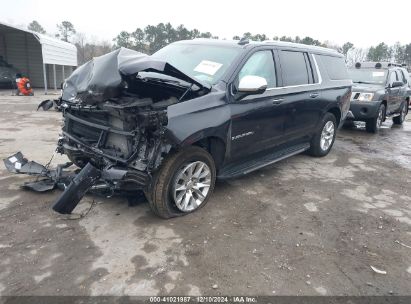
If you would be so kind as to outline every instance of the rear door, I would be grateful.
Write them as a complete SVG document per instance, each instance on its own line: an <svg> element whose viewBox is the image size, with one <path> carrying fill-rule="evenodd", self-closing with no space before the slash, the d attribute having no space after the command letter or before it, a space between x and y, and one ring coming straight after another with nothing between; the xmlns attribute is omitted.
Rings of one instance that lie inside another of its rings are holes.
<svg viewBox="0 0 411 304"><path fill-rule="evenodd" d="M295 139L301 139L308 136L315 127L319 119L321 112L321 96L320 85L318 82L318 75L314 71L315 66L313 61L316 60L306 52L302 51L290 50L283 49L278 51L284 94L285 92L284 102L286 106L285 112L284 132L285 136L288 140Z"/></svg>

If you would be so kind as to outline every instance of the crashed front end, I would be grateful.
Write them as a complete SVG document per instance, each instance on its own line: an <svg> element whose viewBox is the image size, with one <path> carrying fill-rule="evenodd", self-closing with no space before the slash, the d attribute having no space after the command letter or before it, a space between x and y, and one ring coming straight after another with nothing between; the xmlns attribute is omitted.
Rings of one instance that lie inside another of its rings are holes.
<svg viewBox="0 0 411 304"><path fill-rule="evenodd" d="M67 155L70 161L82 169L77 175L72 175L69 184L65 178L63 185L65 190L52 208L59 213L70 213L89 189L100 189L110 196L116 191L129 191L144 190L149 184L152 176L161 163L166 154L173 148L178 148L168 132L167 108L171 105L207 94L210 88L186 75L169 64L134 51L123 48L93 59L77 69L64 83L61 98L53 105L62 112L64 123L56 151ZM43 185L41 189L52 188L56 185L61 185L61 175L43 166L40 173L31 172L52 181ZM38 106L48 110L54 103L46 101ZM29 163L23 156L16 153L24 167ZM14 166L8 158L7 162L10 168Z"/></svg>
<svg viewBox="0 0 411 304"><path fill-rule="evenodd" d="M58 143L58 153L66 154L73 163L82 168L89 162L98 169L114 174L107 174L107 182L111 188L124 188L129 186L133 189L145 187L148 183L153 170L159 166L163 153L167 153L172 146L166 142L164 134L167 123L167 113L165 109L154 109L150 106L138 105L136 101L132 101L133 106L129 107L123 104L114 103L114 101L107 101L101 106L85 106L63 103L63 110L64 124L61 137Z"/></svg>

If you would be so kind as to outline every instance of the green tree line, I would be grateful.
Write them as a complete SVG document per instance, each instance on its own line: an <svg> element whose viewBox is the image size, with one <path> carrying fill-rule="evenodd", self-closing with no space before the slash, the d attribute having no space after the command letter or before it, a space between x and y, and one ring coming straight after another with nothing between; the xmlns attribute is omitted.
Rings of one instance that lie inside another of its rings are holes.
<svg viewBox="0 0 411 304"><path fill-rule="evenodd" d="M148 25L143 28L137 28L133 32L122 31L113 39L112 43L107 41L99 41L87 39L86 34L76 32L74 25L68 21L62 21L57 27L57 33L53 35L65 41L73 42L78 47L78 60L80 65L96 56L102 55L112 50L120 47L124 47L148 54L153 53L170 43L181 40L186 40L198 38L207 38L218 39L218 37L209 32L202 32L197 29L188 29L182 24L175 27L170 23L160 23L156 25ZM347 64L351 65L359 61L394 61L401 64L406 64L411 68L411 43L403 45L398 42L391 46L383 42L365 49L356 47L353 43L347 42L342 45L334 45L326 41L322 42L319 40L308 36L304 37L276 36L270 37L262 33L254 34L247 32L240 35L236 35L231 38L235 41L244 38L255 41L276 40L333 48L343 54L346 58ZM47 34L45 30L38 21L34 20L29 24L28 29L43 34Z"/></svg>

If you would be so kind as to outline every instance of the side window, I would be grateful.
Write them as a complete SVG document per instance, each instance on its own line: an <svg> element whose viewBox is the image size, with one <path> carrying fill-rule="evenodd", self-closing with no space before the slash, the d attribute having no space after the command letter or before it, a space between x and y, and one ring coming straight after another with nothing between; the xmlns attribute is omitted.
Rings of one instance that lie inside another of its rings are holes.
<svg viewBox="0 0 411 304"><path fill-rule="evenodd" d="M401 77L399 77L403 79L401 80L405 85L407 82L407 78L404 72L404 70L400 70L401 72L400 73Z"/></svg>
<svg viewBox="0 0 411 304"><path fill-rule="evenodd" d="M306 60L303 52L299 52L291 51L280 51L280 58L283 81L284 86L300 85L304 84L308 84L310 83Z"/></svg>
<svg viewBox="0 0 411 304"><path fill-rule="evenodd" d="M390 74L389 84L391 84L396 81L398 81L398 77L396 71L392 70Z"/></svg>
<svg viewBox="0 0 411 304"><path fill-rule="evenodd" d="M277 83L276 78L274 61L272 52L269 50L265 51L259 51L253 54L247 61L244 65L239 73L239 81L245 76L253 75L254 76L259 76L265 78L267 82L269 88L276 87Z"/></svg>
<svg viewBox="0 0 411 304"><path fill-rule="evenodd" d="M343 57L339 57L324 55L315 55L319 57L320 57L331 80L340 80L349 79L349 78L344 58Z"/></svg>

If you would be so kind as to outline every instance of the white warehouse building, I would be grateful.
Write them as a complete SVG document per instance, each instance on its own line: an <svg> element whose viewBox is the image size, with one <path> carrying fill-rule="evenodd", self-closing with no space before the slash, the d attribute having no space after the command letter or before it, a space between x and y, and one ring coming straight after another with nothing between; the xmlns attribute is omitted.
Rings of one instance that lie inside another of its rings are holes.
<svg viewBox="0 0 411 304"><path fill-rule="evenodd" d="M32 87L43 88L47 94L48 88L58 89L65 78L67 78L77 66L77 50L75 45L64 41L31 31L10 25L0 21L0 54L6 62L12 65L24 75L29 77Z"/></svg>

